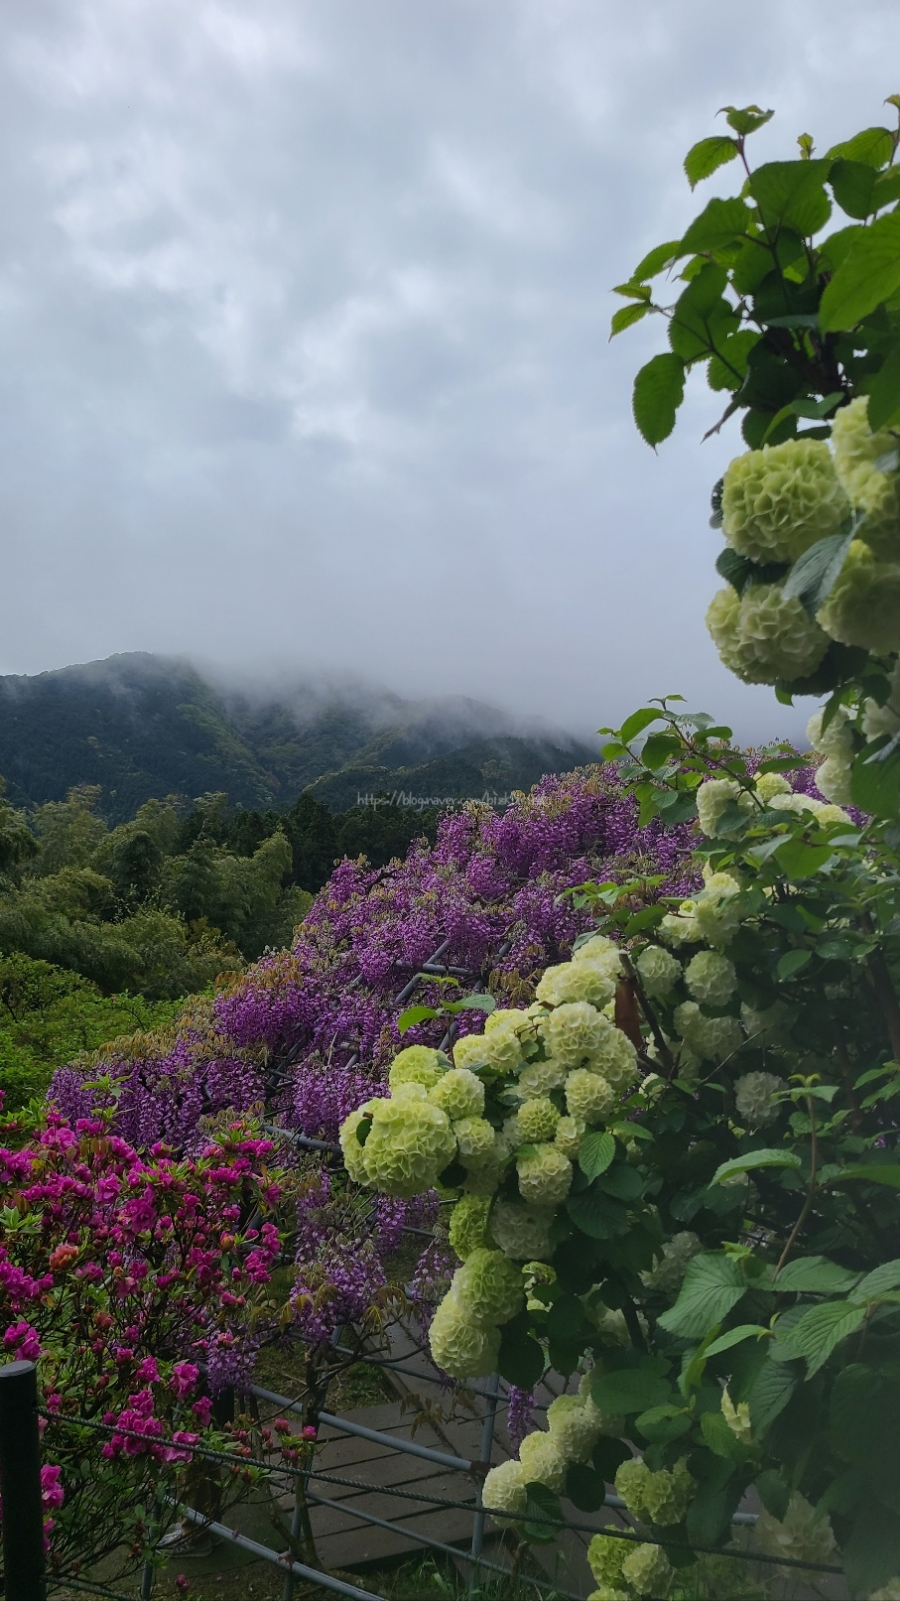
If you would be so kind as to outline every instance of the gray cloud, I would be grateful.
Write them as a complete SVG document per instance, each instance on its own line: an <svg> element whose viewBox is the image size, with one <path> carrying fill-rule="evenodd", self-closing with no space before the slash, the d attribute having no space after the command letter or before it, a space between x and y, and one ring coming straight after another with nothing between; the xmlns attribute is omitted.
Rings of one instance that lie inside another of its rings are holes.
<svg viewBox="0 0 900 1601"><path fill-rule="evenodd" d="M654 457L634 434L629 409L631 374L656 344L643 328L608 345L609 291L653 242L677 235L696 206L679 171L684 149L711 130L720 104L759 101L779 114L757 138L760 157L782 154L807 127L822 145L879 117L900 42L900 13L890 0L859 0L853 18L833 0L759 0L752 11L719 1L523 0L256 0L252 8L235 0L7 0L0 50L0 516L4 537L0 671L28 672L129 649L191 653L241 671L303 666L364 673L406 693L478 695L582 729L621 715L648 694L677 690L734 720L746 738L800 727L763 692L743 689L721 669L702 628L716 543L706 528L708 488L740 444L736 434L699 445L717 402L698 385L676 436Z"/></svg>

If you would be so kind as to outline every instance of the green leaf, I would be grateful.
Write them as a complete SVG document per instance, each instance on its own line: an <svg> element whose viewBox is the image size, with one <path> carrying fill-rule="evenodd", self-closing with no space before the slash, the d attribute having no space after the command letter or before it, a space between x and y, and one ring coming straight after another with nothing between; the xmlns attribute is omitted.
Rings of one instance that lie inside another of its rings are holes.
<svg viewBox="0 0 900 1601"><path fill-rule="evenodd" d="M737 330L739 325L737 313L721 294L727 280L724 269L714 263L707 263L691 282L674 306L668 327L669 340L672 350L687 363L700 359L706 359L719 350Z"/></svg>
<svg viewBox="0 0 900 1601"><path fill-rule="evenodd" d="M858 1282L859 1274L848 1270L822 1256L811 1256L788 1262L772 1280L770 1288L777 1292L807 1292L828 1294L850 1289Z"/></svg>
<svg viewBox="0 0 900 1601"><path fill-rule="evenodd" d="M701 181L738 155L738 142L726 136L721 135L707 138L700 141L691 148L684 160L684 170L692 189Z"/></svg>
<svg viewBox="0 0 900 1601"><path fill-rule="evenodd" d="M872 210L875 211L900 199L900 168L893 167L877 176L872 197Z"/></svg>
<svg viewBox="0 0 900 1601"><path fill-rule="evenodd" d="M627 718L618 732L622 743L627 745L648 726L659 719L661 714L658 708L644 707L634 712Z"/></svg>
<svg viewBox="0 0 900 1601"><path fill-rule="evenodd" d="M869 425L873 432L897 421L900 414L900 348L892 348L879 370L870 381L868 404Z"/></svg>
<svg viewBox="0 0 900 1601"><path fill-rule="evenodd" d="M844 398L842 391L835 391L818 400L814 400L808 397L801 397L791 402L775 414L764 435L763 444L786 417L793 416L807 420L815 420L825 418ZM796 325L797 319L770 319L770 325ZM816 327L818 318L814 317L810 320L810 325Z"/></svg>
<svg viewBox="0 0 900 1601"><path fill-rule="evenodd" d="M738 1326L715 1339L709 1346L705 1347L705 1355L707 1359L719 1354L752 1337L757 1338L769 1332L762 1325L748 1324Z"/></svg>
<svg viewBox="0 0 900 1601"><path fill-rule="evenodd" d="M673 262L678 256L680 241L670 241L655 247L644 257L633 272L632 277L632 282L643 282L656 276Z"/></svg>
<svg viewBox="0 0 900 1601"><path fill-rule="evenodd" d="M623 1162L600 1174L597 1179L597 1184L603 1192L625 1202L638 1200L643 1191L644 1181L636 1169Z"/></svg>
<svg viewBox="0 0 900 1601"><path fill-rule="evenodd" d="M733 106L726 106L720 109L727 114L726 119L729 126L737 133L742 136L747 136L768 122L775 115L773 110L764 111L755 104L745 108L737 108Z"/></svg>
<svg viewBox="0 0 900 1601"><path fill-rule="evenodd" d="M844 1566L849 1590L852 1595L870 1595L875 1590L887 1585L900 1570L900 1522L895 1507L887 1507L871 1495L863 1503L854 1519L852 1532L846 1542L842 1542Z"/></svg>
<svg viewBox="0 0 900 1601"><path fill-rule="evenodd" d="M783 1521L789 1504L790 1490L784 1478L779 1470L770 1467L758 1475L755 1482L760 1499L767 1512L779 1521Z"/></svg>
<svg viewBox="0 0 900 1601"><path fill-rule="evenodd" d="M711 252L729 245L748 234L752 223L752 217L743 201L736 198L726 200L712 199L689 227L678 248L678 256Z"/></svg>
<svg viewBox="0 0 900 1601"><path fill-rule="evenodd" d="M436 1008L422 1005L417 1005L406 1009L397 1020L398 1031L401 1035L420 1022L437 1017L439 1013Z"/></svg>
<svg viewBox="0 0 900 1601"><path fill-rule="evenodd" d="M542 1378L545 1367L545 1357L542 1347L529 1335L524 1317L520 1316L502 1326L500 1349L498 1360L498 1371L510 1383L526 1389L532 1388Z"/></svg>
<svg viewBox="0 0 900 1601"><path fill-rule="evenodd" d="M606 1373L594 1372L591 1384L591 1394L595 1405L609 1416L627 1416L644 1412L670 1402L672 1393L670 1383L654 1371L638 1368L626 1368Z"/></svg>
<svg viewBox="0 0 900 1601"><path fill-rule="evenodd" d="M590 1513L597 1511L604 1506L606 1493L606 1480L592 1468L582 1463L571 1463L566 1471L565 1494L575 1507L582 1511Z"/></svg>
<svg viewBox="0 0 900 1601"><path fill-rule="evenodd" d="M867 754L865 750L858 754L851 767L851 799L863 810L877 817L895 819L900 809L900 752L896 752L888 759L879 763L872 763L866 759Z"/></svg>
<svg viewBox="0 0 900 1601"><path fill-rule="evenodd" d="M785 598L798 598L810 617L814 617L830 593L839 575L855 533L855 527L849 531L826 537L809 547L794 564L785 582L782 592Z"/></svg>
<svg viewBox="0 0 900 1601"><path fill-rule="evenodd" d="M680 1437L692 1428L692 1420L690 1412L685 1409L671 1404L655 1406L640 1414L635 1421L635 1427L649 1442L663 1444Z"/></svg>
<svg viewBox="0 0 900 1601"><path fill-rule="evenodd" d="M877 219L860 234L823 292L820 308L820 321L823 331L830 332L852 329L855 325L900 288L900 213L895 211Z"/></svg>
<svg viewBox="0 0 900 1601"><path fill-rule="evenodd" d="M831 215L831 203L823 187L832 163L826 160L773 161L762 165L751 174L747 186L758 205L763 222L769 230L790 227L803 237L813 235L825 225Z"/></svg>
<svg viewBox="0 0 900 1601"><path fill-rule="evenodd" d="M799 1381L799 1364L778 1362L767 1356L752 1380L747 1398L749 1404L751 1423L755 1434L763 1434L788 1403Z"/></svg>
<svg viewBox="0 0 900 1601"><path fill-rule="evenodd" d="M565 1204L568 1214L577 1227L590 1238L605 1240L616 1238L626 1233L629 1227L628 1211L624 1204L601 1191L595 1182L590 1187L578 1193L570 1193Z"/></svg>
<svg viewBox="0 0 900 1601"><path fill-rule="evenodd" d="M865 1276L857 1285L854 1292L854 1299L871 1300L900 1287L900 1259L895 1259L880 1266Z"/></svg>
<svg viewBox="0 0 900 1601"><path fill-rule="evenodd" d="M468 1010L476 1010L489 1014L495 1010L496 1004L495 998L486 993L475 993L455 1001L444 1003L442 1010L448 1013L456 1013Z"/></svg>
<svg viewBox="0 0 900 1601"><path fill-rule="evenodd" d="M614 1159L616 1151L616 1142L613 1136L606 1131L593 1130L584 1135L579 1146L578 1165L589 1181L606 1171Z"/></svg>
<svg viewBox="0 0 900 1601"><path fill-rule="evenodd" d="M797 1356L806 1358L809 1379L822 1367L836 1347L859 1327L866 1315L865 1307L844 1300L821 1303L813 1306L782 1336L776 1323L775 1332L783 1345Z"/></svg>
<svg viewBox="0 0 900 1601"><path fill-rule="evenodd" d="M684 364L674 353L663 353L654 357L640 369L635 379L633 395L633 415L639 431L647 443L654 447L666 439L673 430L677 411L682 402L684 393Z"/></svg>
<svg viewBox="0 0 900 1601"><path fill-rule="evenodd" d="M615 286L613 292L628 299L638 300L646 302L651 299L651 290L649 285L633 281Z"/></svg>
<svg viewBox="0 0 900 1601"><path fill-rule="evenodd" d="M873 209L873 192L876 181L876 170L870 165L863 162L840 159L832 163L828 179L836 201L846 214L857 219L865 220Z"/></svg>
<svg viewBox="0 0 900 1601"><path fill-rule="evenodd" d="M654 771L665 764L669 759L679 755L682 748L681 740L676 734L664 732L650 734L641 751L641 760L647 769Z"/></svg>
<svg viewBox="0 0 900 1601"><path fill-rule="evenodd" d="M725 1254L702 1254L690 1261L676 1304L660 1317L659 1323L671 1333L702 1339L713 1325L720 1324L746 1293L748 1286L739 1263Z"/></svg>
<svg viewBox="0 0 900 1601"><path fill-rule="evenodd" d="M700 1420L701 1430L705 1443L715 1455L731 1461L738 1460L746 1455L746 1448L741 1445L722 1413L710 1411L703 1414Z"/></svg>
<svg viewBox="0 0 900 1601"><path fill-rule="evenodd" d="M779 960L776 970L776 975L780 983L784 982L793 976L805 967L811 959L813 953L808 949L795 949L785 953ZM801 847L801 851L817 850L816 847ZM784 849L782 846L777 854L781 862Z"/></svg>
<svg viewBox="0 0 900 1601"><path fill-rule="evenodd" d="M523 1531L529 1543L542 1544L554 1542L564 1524L558 1497L541 1483L529 1483L526 1487L527 1501L524 1515Z"/></svg>
<svg viewBox="0 0 900 1601"><path fill-rule="evenodd" d="M750 353L759 342L761 335L756 331L744 328L728 335L723 342L720 337L716 339L717 354L710 359L707 369L707 382L713 391L727 390L734 391L739 389L747 373Z"/></svg>
<svg viewBox="0 0 900 1601"><path fill-rule="evenodd" d="M364 1147L372 1128L372 1120L371 1115L363 1118L357 1126L355 1131L357 1142Z"/></svg>
<svg viewBox="0 0 900 1601"><path fill-rule="evenodd" d="M653 309L647 301L641 301L618 309L612 316L610 338L614 337L622 331L635 324L648 314Z"/></svg>
<svg viewBox="0 0 900 1601"><path fill-rule="evenodd" d="M865 1164L854 1164L844 1168L838 1176L831 1180L832 1185L855 1181L865 1181L900 1189L900 1165L873 1162Z"/></svg>
<svg viewBox="0 0 900 1601"><path fill-rule="evenodd" d="M833 853L830 845L807 845L801 837L791 836L778 846L774 854L781 871L793 882L814 876L832 859ZM778 978L785 980L806 965L812 954L810 950L786 952L779 963Z"/></svg>
<svg viewBox="0 0 900 1601"><path fill-rule="evenodd" d="M740 1483L728 1484L733 1470L732 1465L718 1458L715 1463L715 1472L709 1474L702 1480L689 1508L686 1519L686 1530L689 1542L698 1545L717 1545L729 1530L731 1515L740 1497Z"/></svg>
<svg viewBox="0 0 900 1601"><path fill-rule="evenodd" d="M618 1469L622 1462L631 1458L631 1452L625 1442L612 1437L601 1437L594 1446L592 1453L592 1462L607 1484L613 1483Z"/></svg>
<svg viewBox="0 0 900 1601"><path fill-rule="evenodd" d="M889 130L883 127L874 127L862 131L848 140L834 146L826 153L829 159L840 158L846 161L862 162L876 169L883 167L891 159L893 152L893 137Z"/></svg>
<svg viewBox="0 0 900 1601"><path fill-rule="evenodd" d="M725 1162L718 1167L710 1184L722 1184L733 1176L746 1173L761 1168L784 1168L798 1170L801 1166L801 1158L792 1151L781 1149L759 1149Z"/></svg>

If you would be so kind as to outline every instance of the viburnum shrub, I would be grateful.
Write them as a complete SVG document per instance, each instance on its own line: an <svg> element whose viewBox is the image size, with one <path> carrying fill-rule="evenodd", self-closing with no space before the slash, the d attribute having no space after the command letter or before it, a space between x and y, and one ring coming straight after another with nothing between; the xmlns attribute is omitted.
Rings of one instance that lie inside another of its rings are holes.
<svg viewBox="0 0 900 1601"><path fill-rule="evenodd" d="M753 107L724 109L729 130L694 145L684 163L692 187L734 161L744 176L738 196L711 199L680 240L655 247L617 291L630 302L613 316L613 334L655 313L666 319L669 350L652 358L636 376L634 416L644 438L655 446L671 433L689 370L704 366L709 386L730 396L723 416L710 433L740 410L748 451L731 462L713 491L713 522L726 541L715 565L727 585L713 597L706 623L724 664L746 682L772 684L783 701L797 694L830 695L809 736L825 759L820 784L827 797L889 819L900 809L900 357L900 129L872 126L818 156L809 135L801 135L799 158L750 166L747 139L773 115ZM652 286L665 272L674 292L667 297ZM900 95L885 102L900 111Z"/></svg>
<svg viewBox="0 0 900 1601"><path fill-rule="evenodd" d="M268 1287L281 1238L272 1216L290 1197L290 1177L268 1166L272 1145L249 1123L235 1123L209 1135L194 1155L177 1160L163 1145L140 1154L97 1117L70 1126L53 1110L23 1144L12 1121L2 1130L11 1143L0 1150L0 1335L4 1360L28 1359L37 1362L43 1407L44 1496L53 1576L62 1580L115 1553L124 1569L138 1564L146 1548L151 1518L159 1529L176 1514L169 1501L185 1491L194 1500L205 1469L192 1460L191 1447L199 1445L225 1452L235 1463L205 1470L241 1486L248 1476L240 1461L250 1452L247 1435L213 1426L213 1397L250 1370L259 1342L279 1319ZM295 1449L298 1441L279 1434L278 1453Z"/></svg>
<svg viewBox="0 0 900 1601"><path fill-rule="evenodd" d="M611 735L604 754L639 807L639 823L695 824L697 891L646 905L639 883L583 883L566 896L598 919L565 961L546 970L531 1006L497 1011L451 1049L400 1052L387 1088L348 1116L340 1133L348 1171L357 1182L399 1196L435 1184L453 1201L448 1235L460 1262L431 1328L434 1360L459 1379L498 1370L515 1385L534 1384L549 1366L570 1380L540 1429L484 1481L484 1502L532 1539L552 1538L563 1495L585 1512L599 1508L611 1484L624 1501L637 1539L597 1535L588 1554L600 1601L687 1591L697 1550L734 1551L732 1516L751 1487L762 1506L752 1549L773 1562L842 1567L854 1598L900 1594L900 1269L897 1220L900 1047L900 713L891 708L900 633L900 536L893 427L900 424L900 176L891 167L898 136L876 128L815 161L804 137L801 160L750 170L740 199L712 202L679 243L654 251L623 290L634 300L613 331L656 309L648 280L685 259L684 288L669 315L671 350L645 367L635 386L635 418L652 444L670 432L687 366L708 360L711 386L730 389L752 451L730 467L716 501L730 546L719 566L732 587L714 602L709 625L726 661L745 678L830 697L812 721L824 799L787 781L802 759L784 744L748 756L710 716L682 713L674 697L639 710ZM734 136L702 142L687 159L692 182L744 153L745 138L768 113L728 111ZM856 222L815 245L835 200ZM741 1589L740 1557L719 1587L721 1595ZM797 417L822 422L796 440Z"/></svg>

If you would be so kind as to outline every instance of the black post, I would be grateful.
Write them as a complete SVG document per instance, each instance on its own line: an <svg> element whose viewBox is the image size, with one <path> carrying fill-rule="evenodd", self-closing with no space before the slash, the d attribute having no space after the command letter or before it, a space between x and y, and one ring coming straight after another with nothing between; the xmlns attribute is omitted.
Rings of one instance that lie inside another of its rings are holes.
<svg viewBox="0 0 900 1601"><path fill-rule="evenodd" d="M41 1484L41 1458L37 1406L37 1373L35 1363L19 1361L0 1367L0 1495L2 1499L2 1538L5 1573L5 1601L46 1601Z"/></svg>

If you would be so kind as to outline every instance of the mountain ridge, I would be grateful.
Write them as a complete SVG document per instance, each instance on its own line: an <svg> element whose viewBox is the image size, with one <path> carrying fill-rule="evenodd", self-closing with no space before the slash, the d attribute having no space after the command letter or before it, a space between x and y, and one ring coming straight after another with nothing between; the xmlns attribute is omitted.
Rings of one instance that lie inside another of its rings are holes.
<svg viewBox="0 0 900 1601"><path fill-rule="evenodd" d="M286 809L307 789L334 811L356 805L358 793L403 792L406 797L474 798L530 786L544 772L561 771L597 758L597 752L567 732L458 695L413 701L372 685L305 682L248 689L211 681L188 658L133 652L37 674L0 676L0 767L11 803L26 810L63 798L72 787L100 786L99 811L112 823L124 821L147 799L176 794L191 800L204 793L225 792L232 807Z"/></svg>

